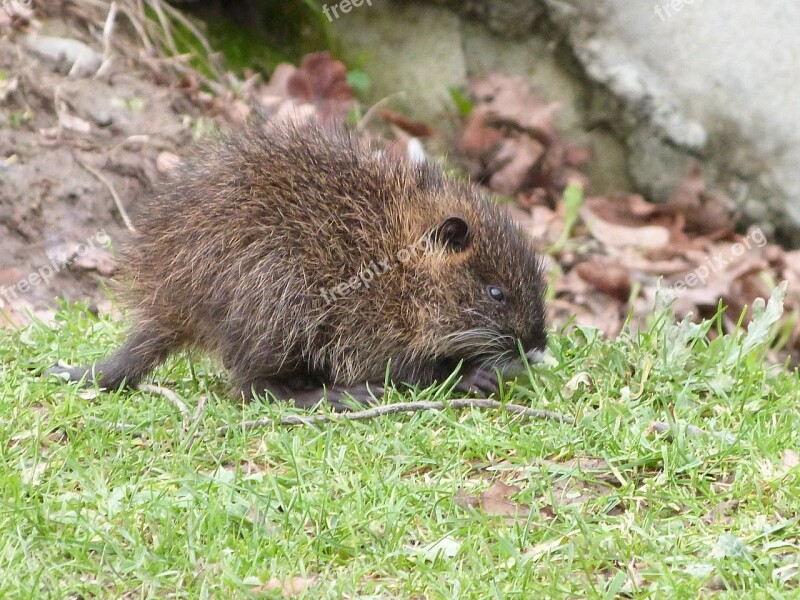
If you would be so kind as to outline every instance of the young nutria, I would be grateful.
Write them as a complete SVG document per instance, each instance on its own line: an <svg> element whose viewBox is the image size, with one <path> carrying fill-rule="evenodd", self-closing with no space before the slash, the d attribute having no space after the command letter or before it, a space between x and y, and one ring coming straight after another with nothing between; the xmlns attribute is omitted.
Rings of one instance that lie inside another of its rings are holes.
<svg viewBox="0 0 800 600"><path fill-rule="evenodd" d="M446 178L439 166L397 160L365 146L349 134L312 124L257 125L201 149L170 184L144 205L134 238L122 252L135 326L120 351L92 367L51 369L76 381L85 378L107 388L135 385L174 350L196 346L220 356L240 395L269 393L307 407L325 397L337 409L346 395L364 403L381 390L388 368L390 381L426 385L448 378L463 360L460 390L487 393L497 390L496 368L501 373L520 363L519 344L531 360L545 348L544 287L539 261L526 235L504 213L467 185Z"/></svg>

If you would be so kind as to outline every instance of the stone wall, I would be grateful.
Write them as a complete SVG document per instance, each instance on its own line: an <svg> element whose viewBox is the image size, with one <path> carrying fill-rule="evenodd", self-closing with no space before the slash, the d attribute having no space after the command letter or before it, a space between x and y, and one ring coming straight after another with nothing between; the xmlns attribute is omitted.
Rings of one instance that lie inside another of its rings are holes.
<svg viewBox="0 0 800 600"><path fill-rule="evenodd" d="M598 191L633 188L659 201L684 177L691 164L700 164L709 184L733 197L744 214L770 232L777 226L788 240L800 241L800 40L800 5L793 0L765 0L761 2L693 0L454 0L427 2L375 0L335 19L334 28L350 58L360 60L372 79L374 100L402 91L398 104L423 119L435 119L450 108L448 86L463 86L469 77L494 69L525 76L545 97L565 103L559 123L571 136L591 145L596 155L591 176Z"/></svg>

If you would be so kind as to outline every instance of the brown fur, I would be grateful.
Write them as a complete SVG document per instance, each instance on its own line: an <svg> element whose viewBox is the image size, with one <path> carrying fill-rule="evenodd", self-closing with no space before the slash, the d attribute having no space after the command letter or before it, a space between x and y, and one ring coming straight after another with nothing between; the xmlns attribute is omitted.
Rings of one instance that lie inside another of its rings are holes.
<svg viewBox="0 0 800 600"><path fill-rule="evenodd" d="M525 234L501 211L466 185L446 179L438 166L401 163L361 144L349 135L313 125L254 126L201 149L175 179L145 205L135 238L124 248L123 261L135 326L125 347L92 369L70 370L73 380L92 372L106 388L135 384L170 353L184 347L198 347L220 356L239 392L278 390L285 394L303 385L351 386L384 380L389 360L393 381L426 384L448 377L459 361L485 368L509 364L519 358L518 338L526 351L545 348L543 284L538 261ZM329 303L321 290L332 290L383 261L390 269ZM450 217L469 226L465 239L441 226ZM487 296L489 283L506 289L508 301L503 305ZM402 263L397 252L416 245L418 251Z"/></svg>

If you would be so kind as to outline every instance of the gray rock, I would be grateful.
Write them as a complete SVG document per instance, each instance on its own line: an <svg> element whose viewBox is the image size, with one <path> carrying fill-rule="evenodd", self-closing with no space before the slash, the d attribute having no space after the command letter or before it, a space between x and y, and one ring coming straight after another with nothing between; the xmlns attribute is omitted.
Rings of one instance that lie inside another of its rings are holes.
<svg viewBox="0 0 800 600"><path fill-rule="evenodd" d="M461 15L475 20L479 22L491 31L506 38L520 38L531 34L537 21L546 13L540 0L433 0L438 4L446 5Z"/></svg>
<svg viewBox="0 0 800 600"><path fill-rule="evenodd" d="M345 14L333 24L351 61L364 55L363 67L372 79L371 101L403 91L402 108L423 119L434 119L451 106L446 88L464 86L468 77L495 70L525 76L545 98L565 102L558 124L572 137L595 148L592 178L599 192L631 185L656 200L665 198L684 177L692 164L699 164L710 188L724 191L736 201L744 214L768 230L776 223L783 232L800 240L800 53L800 5L794 0L707 2L703 0L654 0L648 3L625 0L439 0L418 2L383 0Z"/></svg>
<svg viewBox="0 0 800 600"><path fill-rule="evenodd" d="M461 87L466 83L466 71L458 16L446 8L419 4L394 4L382 0L370 6L364 5L333 21L334 31L350 64L360 64L371 80L370 100L374 102L394 95L393 104L423 119L436 119L444 112L452 112L453 106L448 89L450 86Z"/></svg>
<svg viewBox="0 0 800 600"><path fill-rule="evenodd" d="M79 78L92 76L97 72L103 62L103 55L82 42L74 39L35 35L25 35L23 39L24 46L41 57L49 60L58 69L64 68L68 71L70 76Z"/></svg>
<svg viewBox="0 0 800 600"><path fill-rule="evenodd" d="M769 220L800 240L800 108L800 80L796 77L800 62L800 6L792 0L767 0L757 3L734 0L724 3L699 0L656 0L642 3L623 0L597 0L590 5L580 0L545 0L550 16L568 38L588 77L611 91L622 102L621 133L629 149L629 169L635 182L652 196L661 197L683 177L683 165L693 160L701 163L709 184L723 189L738 201L745 214L770 229Z"/></svg>

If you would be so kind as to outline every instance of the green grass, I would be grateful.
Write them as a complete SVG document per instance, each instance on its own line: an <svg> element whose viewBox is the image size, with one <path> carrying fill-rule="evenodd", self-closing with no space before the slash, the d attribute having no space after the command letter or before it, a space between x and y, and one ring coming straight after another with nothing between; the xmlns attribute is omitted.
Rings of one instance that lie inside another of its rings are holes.
<svg viewBox="0 0 800 600"><path fill-rule="evenodd" d="M96 359L122 340L124 326L71 307L59 312L56 329L36 323L19 332L0 332L0 598L214 598L281 597L281 593L258 588L273 579L316 578L299 598L693 598L798 598L798 546L800 391L797 375L764 364L765 343L776 312L772 305L746 337L707 336L719 323L674 325L668 312L654 320L649 330L606 341L587 328L552 335L553 366L536 369L509 391L507 399L575 416L577 425L521 420L495 410L406 414L367 421L216 434L215 427L299 411L258 402L243 406L227 398L225 375L204 359L176 357L156 373L153 380L176 391L192 411L202 396L208 401L196 425L199 438L180 432L181 414L166 398L141 392L99 393L36 375L59 357L75 364ZM480 497L497 480L520 488L509 504L518 516L502 518L488 505L471 509L459 496ZM422 390L407 397L439 398L443 390ZM671 433L652 433L654 421L672 424ZM689 425L703 429L707 435L690 434Z"/></svg>

